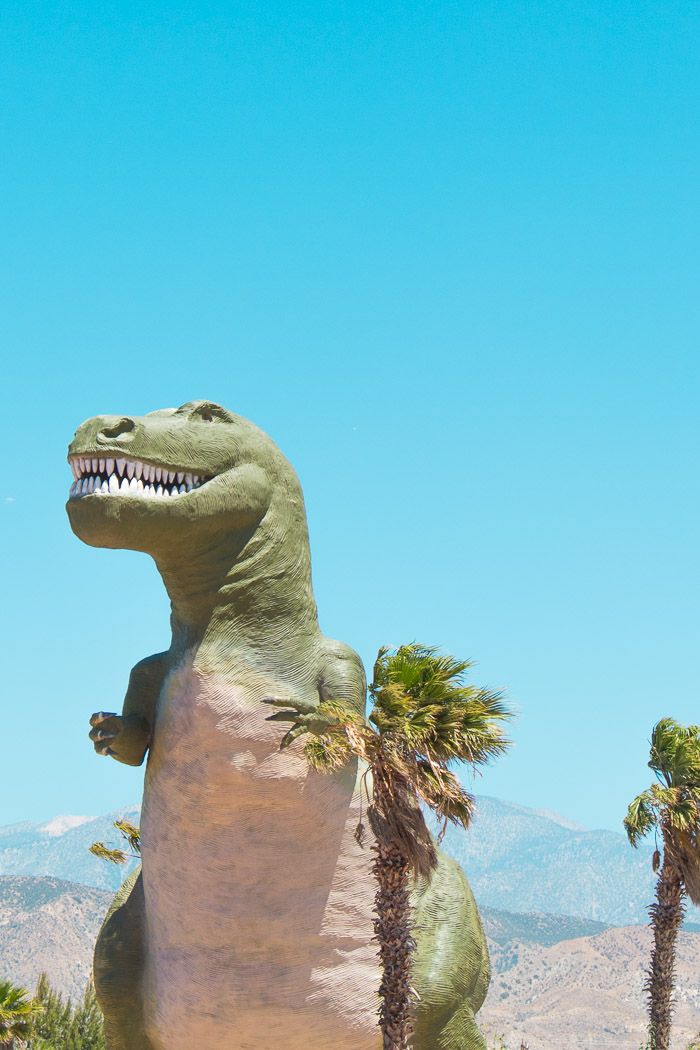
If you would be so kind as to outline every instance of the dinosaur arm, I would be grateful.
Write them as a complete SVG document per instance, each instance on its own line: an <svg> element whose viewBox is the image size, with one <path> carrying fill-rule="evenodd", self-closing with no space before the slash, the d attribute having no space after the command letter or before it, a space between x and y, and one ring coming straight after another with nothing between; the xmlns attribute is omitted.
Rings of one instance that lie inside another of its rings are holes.
<svg viewBox="0 0 700 1050"><path fill-rule="evenodd" d="M364 716L367 690L365 672L358 654L347 645L330 639L325 639L326 658L323 664L318 686L320 700L340 700L356 709L357 713Z"/></svg>
<svg viewBox="0 0 700 1050"><path fill-rule="evenodd" d="M318 699L314 701L295 698L264 697L262 702L281 709L267 717L268 721L291 723L291 727L281 739L280 748L284 749L299 737L307 733L322 735L335 720L335 715L329 715L319 708L319 701L342 701L364 718L366 697L366 677L362 663L357 653L343 643L328 639L323 639L324 652L319 675L317 682Z"/></svg>
<svg viewBox="0 0 700 1050"><path fill-rule="evenodd" d="M110 756L127 765L138 766L142 764L150 744L155 718L156 704L167 669L167 653L161 653L142 660L132 669L121 715L108 712L96 712L90 719L91 728L90 737L98 754Z"/></svg>

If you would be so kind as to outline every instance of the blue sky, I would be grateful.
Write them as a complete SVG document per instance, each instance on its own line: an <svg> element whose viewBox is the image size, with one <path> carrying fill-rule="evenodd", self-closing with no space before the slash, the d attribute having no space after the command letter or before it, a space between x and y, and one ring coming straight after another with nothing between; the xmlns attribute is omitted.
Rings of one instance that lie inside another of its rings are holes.
<svg viewBox="0 0 700 1050"><path fill-rule="evenodd" d="M476 659L478 681L505 688L518 714L513 752L486 773L478 789L529 805L557 809L586 825L618 828L630 796L647 783L647 735L658 716L698 720L698 442L700 9L691 3L323 3L64 4L8 0L0 39L2 252L0 330L4 356L0 501L2 540L2 823L115 808L139 797L141 773L94 757L85 733L92 710L119 708L131 664L168 643L168 611L157 573L143 554L91 550L72 537L63 508L70 480L65 448L78 422L98 412L139 413L205 396L253 419L276 439L302 476L308 507L316 589L324 631L354 645L369 664L379 644L418 639Z"/></svg>

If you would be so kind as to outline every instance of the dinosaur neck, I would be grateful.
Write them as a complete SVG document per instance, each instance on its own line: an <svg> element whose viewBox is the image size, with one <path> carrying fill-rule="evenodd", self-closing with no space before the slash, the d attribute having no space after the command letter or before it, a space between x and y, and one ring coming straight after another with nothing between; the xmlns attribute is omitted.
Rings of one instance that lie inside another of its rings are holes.
<svg viewBox="0 0 700 1050"><path fill-rule="evenodd" d="M315 638L318 632L317 611L311 584L310 561L305 522L299 523L293 532L276 530L273 515L249 532L230 531L208 543L205 549L167 552L154 557L171 601L172 611L173 648L180 651L205 646L225 659L228 652L247 650L280 655L297 653L306 638Z"/></svg>

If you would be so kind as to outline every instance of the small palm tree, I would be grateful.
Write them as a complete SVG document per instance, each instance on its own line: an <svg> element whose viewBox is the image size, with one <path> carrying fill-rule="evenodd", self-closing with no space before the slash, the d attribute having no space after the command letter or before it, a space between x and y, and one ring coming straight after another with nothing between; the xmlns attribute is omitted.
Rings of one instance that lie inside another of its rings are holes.
<svg viewBox="0 0 700 1050"><path fill-rule="evenodd" d="M410 643L392 652L384 647L379 651L369 692L374 705L368 721L344 703L329 699L316 708L299 706L274 713L269 719L293 723L281 743L282 749L303 733L313 734L304 749L307 760L317 770L329 772L341 767L352 755L366 762L372 785L368 817L375 838L373 872L377 882L374 928L382 967L379 1018L385 1050L405 1050L409 1044L413 998L410 974L415 943L412 934L410 899L410 876L429 876L437 864L437 851L420 806L422 802L438 816L445 830L448 820L467 829L472 819L474 800L458 781L450 765L461 760L475 767L504 752L508 746L502 725L510 716L499 694L465 683L465 674L472 665L424 646ZM268 698L268 703L289 708L292 702ZM365 831L361 823L356 834L361 842Z"/></svg>
<svg viewBox="0 0 700 1050"><path fill-rule="evenodd" d="M33 1020L37 1010L35 1003L24 988L17 986L6 980L0 980L0 1049L9 1050L14 1046L16 1040L26 1040L31 1034Z"/></svg>
<svg viewBox="0 0 700 1050"><path fill-rule="evenodd" d="M650 1050L669 1050L677 936L682 921L686 894L696 904L700 903L700 725L683 726L668 717L658 722L652 733L649 765L658 780L633 800L629 807L624 823L630 843L635 847L653 829L662 840L653 857L653 866L658 875L656 886L656 899L649 909L654 940L647 980L649 1022L648 1043Z"/></svg>

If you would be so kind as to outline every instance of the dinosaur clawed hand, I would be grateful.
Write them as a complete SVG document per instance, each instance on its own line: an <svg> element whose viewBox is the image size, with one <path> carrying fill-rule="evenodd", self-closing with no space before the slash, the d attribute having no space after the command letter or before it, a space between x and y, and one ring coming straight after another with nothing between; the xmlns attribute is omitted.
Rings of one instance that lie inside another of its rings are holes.
<svg viewBox="0 0 700 1050"><path fill-rule="evenodd" d="M110 746L116 739L122 731L124 723L123 718L114 712L100 712L93 713L90 719L91 730L89 736L97 753L104 756L109 756L113 753Z"/></svg>
<svg viewBox="0 0 700 1050"><path fill-rule="evenodd" d="M150 745L150 727L144 718L139 715L133 714L122 716L112 712L97 712L90 717L91 730L89 735L98 754L112 757L128 765L140 765L144 759L147 750Z"/></svg>
<svg viewBox="0 0 700 1050"><path fill-rule="evenodd" d="M291 723L291 727L283 737L280 743L280 750L287 748L293 741L304 734L309 733L320 737L338 720L332 715L326 715L319 711L318 706L308 702L291 698L281 699L273 697L264 697L262 703L281 708L266 718L267 721Z"/></svg>

